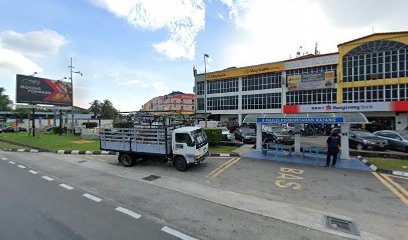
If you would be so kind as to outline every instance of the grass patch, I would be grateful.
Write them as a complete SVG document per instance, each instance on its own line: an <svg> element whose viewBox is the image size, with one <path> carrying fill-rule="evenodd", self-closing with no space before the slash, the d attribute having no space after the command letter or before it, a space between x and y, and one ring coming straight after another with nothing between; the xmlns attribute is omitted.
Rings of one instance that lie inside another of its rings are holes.
<svg viewBox="0 0 408 240"><path fill-rule="evenodd" d="M7 143L3 142L0 142L0 149L22 149L23 147Z"/></svg>
<svg viewBox="0 0 408 240"><path fill-rule="evenodd" d="M389 170L402 171L408 172L408 162L407 160L403 160L390 158L382 158L374 157L372 158L366 158L369 162L375 165L376 167Z"/></svg>
<svg viewBox="0 0 408 240"><path fill-rule="evenodd" d="M78 136L69 135L69 134L58 135L42 133L37 133L35 137L30 136L25 132L18 133L4 133L0 134L0 139L11 141L16 143L20 143L28 145L34 147L42 148L50 150L85 150L94 151L99 150L99 140L88 140L84 141ZM23 148L22 146L17 148Z"/></svg>
<svg viewBox="0 0 408 240"><path fill-rule="evenodd" d="M209 152L214 154L223 153L230 153L234 150L238 148L234 146L209 146Z"/></svg>

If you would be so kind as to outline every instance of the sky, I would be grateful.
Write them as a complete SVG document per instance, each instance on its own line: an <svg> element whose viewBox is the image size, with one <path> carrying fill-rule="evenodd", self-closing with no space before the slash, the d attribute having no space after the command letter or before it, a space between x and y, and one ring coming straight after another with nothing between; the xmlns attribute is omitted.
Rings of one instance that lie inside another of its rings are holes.
<svg viewBox="0 0 408 240"><path fill-rule="evenodd" d="M408 18L404 12L408 7L408 0L289 0L285 1L269 0L77 0L0 0L0 86L5 88L11 100L15 101L15 74L32 74L37 71L37 76L52 79L62 79L70 76L68 67L71 56L76 71L82 71L83 77L74 73L74 105L88 108L91 101L109 99L119 111L135 111L152 98L175 91L192 93L194 84L193 65L200 73L204 72L203 54L208 54L207 71L215 71L234 66L239 67L292 59L301 48L302 53L314 52L316 42L321 53L337 52L337 44L374 33L408 30Z"/></svg>

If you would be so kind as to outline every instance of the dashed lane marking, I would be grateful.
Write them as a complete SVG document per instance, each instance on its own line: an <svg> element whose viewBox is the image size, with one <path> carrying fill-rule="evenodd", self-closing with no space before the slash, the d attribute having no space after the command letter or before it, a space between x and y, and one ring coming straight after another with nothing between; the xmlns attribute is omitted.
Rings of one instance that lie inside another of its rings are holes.
<svg viewBox="0 0 408 240"><path fill-rule="evenodd" d="M121 212L130 216L134 218L138 219L142 216L141 215L125 208L121 207L118 207L114 210Z"/></svg>
<svg viewBox="0 0 408 240"><path fill-rule="evenodd" d="M33 170L29 170L29 172L35 175L39 173L38 172Z"/></svg>
<svg viewBox="0 0 408 240"><path fill-rule="evenodd" d="M68 190L73 190L74 188L68 185L64 184L60 184L58 185Z"/></svg>
<svg viewBox="0 0 408 240"><path fill-rule="evenodd" d="M5 161L9 160L8 159L4 157L0 158Z"/></svg>
<svg viewBox="0 0 408 240"><path fill-rule="evenodd" d="M13 161L9 161L10 164L15 164L15 162Z"/></svg>
<svg viewBox="0 0 408 240"><path fill-rule="evenodd" d="M54 179L50 177L46 176L42 176L42 178L48 181L53 181Z"/></svg>
<svg viewBox="0 0 408 240"><path fill-rule="evenodd" d="M399 192L384 179L377 173L375 172L371 173L382 183L395 195L399 198L400 198L402 202L406 204L408 207L408 199L407 199Z"/></svg>
<svg viewBox="0 0 408 240"><path fill-rule="evenodd" d="M99 198L90 194L86 193L82 195L87 198L96 202L100 202L103 200Z"/></svg>
<svg viewBox="0 0 408 240"><path fill-rule="evenodd" d="M26 167L22 165L18 165L19 168L23 169L27 168Z"/></svg>
<svg viewBox="0 0 408 240"><path fill-rule="evenodd" d="M176 230L166 226L161 229L162 231L179 238L183 240L196 240L198 239L189 236Z"/></svg>

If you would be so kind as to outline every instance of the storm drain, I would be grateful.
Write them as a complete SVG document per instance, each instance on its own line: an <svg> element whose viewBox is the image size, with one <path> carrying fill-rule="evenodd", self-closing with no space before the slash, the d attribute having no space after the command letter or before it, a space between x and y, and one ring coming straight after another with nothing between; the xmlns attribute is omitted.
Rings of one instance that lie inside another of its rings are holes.
<svg viewBox="0 0 408 240"><path fill-rule="evenodd" d="M333 230L339 231L350 234L359 236L360 235L356 225L354 222L330 216L325 216L326 223L326 227Z"/></svg>
<svg viewBox="0 0 408 240"><path fill-rule="evenodd" d="M142 179L149 181L153 181L161 177L159 176L154 175L150 175Z"/></svg>

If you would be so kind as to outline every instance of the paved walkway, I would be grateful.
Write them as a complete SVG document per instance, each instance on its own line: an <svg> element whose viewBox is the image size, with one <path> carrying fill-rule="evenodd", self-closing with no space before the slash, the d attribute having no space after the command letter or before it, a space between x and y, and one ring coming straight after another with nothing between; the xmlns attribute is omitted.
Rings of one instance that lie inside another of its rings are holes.
<svg viewBox="0 0 408 240"><path fill-rule="evenodd" d="M302 160L302 156L293 156L289 157L288 155L278 155L278 158L275 157L275 153L271 151L266 156L259 151L254 150L250 150L241 154L242 157L252 158L264 160L276 161L293 163L322 166L325 165L326 160L325 155L317 158L313 156L308 156L303 159ZM358 170L367 171L371 171L373 170L357 159L351 159L349 160L339 159L336 164L336 168L340 168Z"/></svg>

